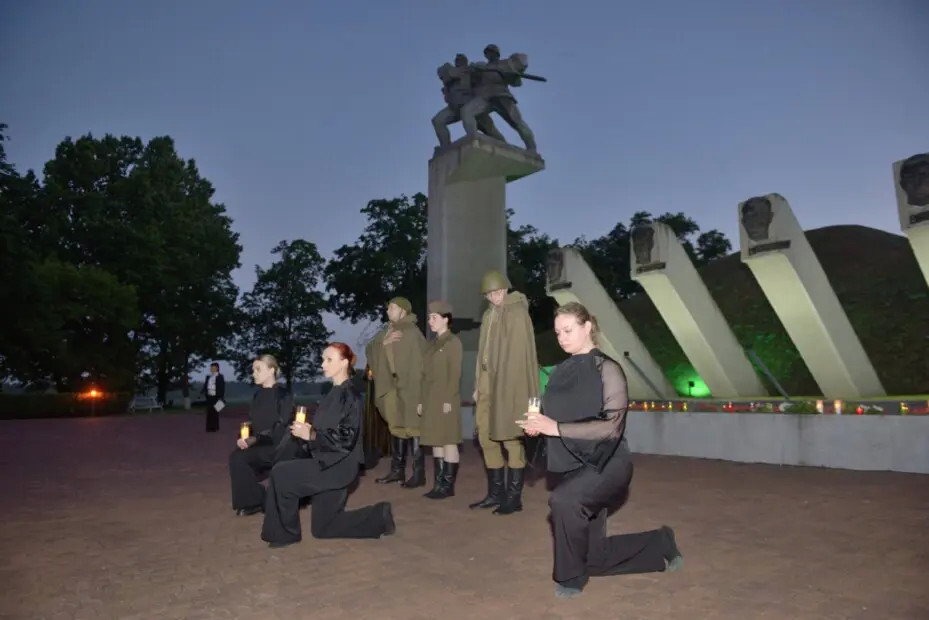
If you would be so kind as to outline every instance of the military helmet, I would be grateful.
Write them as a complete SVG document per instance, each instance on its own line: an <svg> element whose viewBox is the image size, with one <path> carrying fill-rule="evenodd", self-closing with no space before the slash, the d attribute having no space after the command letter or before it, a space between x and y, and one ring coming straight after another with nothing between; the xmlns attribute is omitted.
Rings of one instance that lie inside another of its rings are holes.
<svg viewBox="0 0 929 620"><path fill-rule="evenodd" d="M499 271L494 269L486 272L483 276L481 284L481 293L485 294L492 291L502 289L508 289L512 286L506 276Z"/></svg>

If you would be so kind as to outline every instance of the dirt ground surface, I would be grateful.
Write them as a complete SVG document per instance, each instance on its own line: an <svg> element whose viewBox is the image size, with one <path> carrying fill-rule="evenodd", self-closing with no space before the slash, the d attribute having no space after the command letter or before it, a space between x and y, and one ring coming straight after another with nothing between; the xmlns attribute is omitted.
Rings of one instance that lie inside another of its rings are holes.
<svg viewBox="0 0 929 620"><path fill-rule="evenodd" d="M439 502L420 497L425 490L373 484L388 462L364 476L348 507L386 500L393 502L397 533L379 540L319 541L309 537L308 508L302 512L306 537L301 544L273 551L258 538L262 516L235 517L230 508L227 460L242 413L224 413L221 433L205 434L202 414L158 414L108 418L0 422L0 502L4 522L0 538L0 618L160 619L268 618L448 620L460 618L593 619L929 619L929 476L738 464L716 461L638 455L630 500L610 521L611 532L637 531L667 524L673 526L686 561L683 572L594 578L580 598L560 601L553 596L547 493L543 480L524 492L524 512L504 517L466 508L482 496L486 485L477 449L466 444L456 497Z"/></svg>

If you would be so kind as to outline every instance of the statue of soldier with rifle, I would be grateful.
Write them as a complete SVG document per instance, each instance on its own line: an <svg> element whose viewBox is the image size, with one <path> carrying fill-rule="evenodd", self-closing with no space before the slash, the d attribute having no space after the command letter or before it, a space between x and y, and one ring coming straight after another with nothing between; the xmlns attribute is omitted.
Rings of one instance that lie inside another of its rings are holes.
<svg viewBox="0 0 929 620"><path fill-rule="evenodd" d="M447 125L461 119L466 135L475 135L478 130L498 140L505 141L489 116L490 112L496 112L515 130L523 141L528 152L537 153L534 135L522 117L515 98L510 91L510 86L521 87L523 79L545 82L545 78L525 73L528 63L528 55L520 53L512 54L508 59L501 59L499 48L493 43L484 48L485 62L467 64L467 58L460 54L456 58L455 68L447 64L439 68L439 76L445 86L444 91L449 106L432 119L441 147L450 143ZM449 99L450 93L454 97L455 107Z"/></svg>
<svg viewBox="0 0 929 620"><path fill-rule="evenodd" d="M471 72L468 59L464 54L456 54L454 66L448 63L443 64L437 71L439 77L443 84L442 90L447 106L433 117L432 122L438 138L440 147L448 146L451 141L447 126L461 120L461 107L474 97L474 92ZM488 112L479 114L476 118L476 126L483 133L495 139L506 142L505 138L496 127Z"/></svg>

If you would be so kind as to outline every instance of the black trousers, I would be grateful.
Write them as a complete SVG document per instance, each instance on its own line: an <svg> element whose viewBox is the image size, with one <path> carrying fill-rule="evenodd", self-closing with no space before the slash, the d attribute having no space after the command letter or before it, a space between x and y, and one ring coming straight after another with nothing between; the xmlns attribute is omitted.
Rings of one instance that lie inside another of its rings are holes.
<svg viewBox="0 0 929 620"><path fill-rule="evenodd" d="M215 396L207 396L206 421L206 432L215 432L219 430L219 413L214 407L218 400Z"/></svg>
<svg viewBox="0 0 929 620"><path fill-rule="evenodd" d="M589 576L658 572L665 570L665 554L670 552L668 539L661 530L611 536L606 535L608 509L619 505L626 496L633 473L633 466L628 448L623 441L601 474L587 466L567 474L551 493L550 502L554 542L554 566L553 577L556 582L571 584L584 581Z"/></svg>
<svg viewBox="0 0 929 620"><path fill-rule="evenodd" d="M341 472L321 471L316 459L301 459L279 463L273 467L269 481L261 539L267 542L282 543L300 541L302 537L299 509L299 500L304 497L311 497L311 533L316 538L379 538L386 530L383 506L378 504L349 511L345 510L348 494L348 488L358 477L357 469L352 476Z"/></svg>
<svg viewBox="0 0 929 620"><path fill-rule="evenodd" d="M259 482L258 477L272 468L274 462L275 450L274 446L268 445L254 445L244 450L237 448L229 455L229 470L231 483L232 501L233 510L257 507L264 505L265 489Z"/></svg>

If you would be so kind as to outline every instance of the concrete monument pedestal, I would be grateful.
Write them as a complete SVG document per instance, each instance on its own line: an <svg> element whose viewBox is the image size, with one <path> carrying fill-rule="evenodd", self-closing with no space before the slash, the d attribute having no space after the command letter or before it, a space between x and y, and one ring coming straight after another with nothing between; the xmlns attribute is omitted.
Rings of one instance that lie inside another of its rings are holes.
<svg viewBox="0 0 929 620"><path fill-rule="evenodd" d="M893 163L893 170L898 210L902 231L906 234L925 279L929 284L929 153L921 153Z"/></svg>
<svg viewBox="0 0 929 620"><path fill-rule="evenodd" d="M602 351L615 360L623 367L628 383L629 398L633 400L657 399L666 400L675 398L677 393L629 323L576 248L565 247L550 252L547 269L547 294L560 305L573 301L581 303L596 317L600 330L597 344Z"/></svg>
<svg viewBox="0 0 929 620"><path fill-rule="evenodd" d="M497 269L506 274L506 184L544 169L545 165L541 158L524 150L478 134L461 138L447 147L437 148L429 164L427 264L427 292L429 299L444 299L453 305L455 323L451 327L460 337L463 347L462 397L466 399L473 393L474 370L478 344L479 323L485 303L480 291L481 278L487 270Z"/></svg>
<svg viewBox="0 0 929 620"><path fill-rule="evenodd" d="M742 261L749 267L826 398L853 398L883 396L885 392L875 370L836 295L830 282L787 201L777 193L748 199L739 205L741 248Z"/></svg>
<svg viewBox="0 0 929 620"><path fill-rule="evenodd" d="M767 395L767 391L683 247L670 227L660 222L655 222L632 230L631 277L640 283L653 302L690 362L716 398L756 397Z"/></svg>

